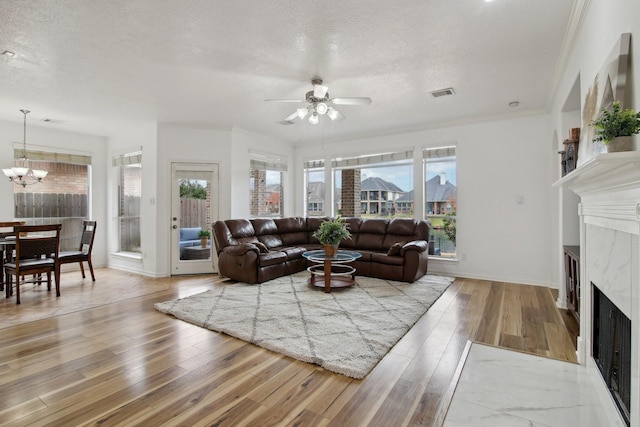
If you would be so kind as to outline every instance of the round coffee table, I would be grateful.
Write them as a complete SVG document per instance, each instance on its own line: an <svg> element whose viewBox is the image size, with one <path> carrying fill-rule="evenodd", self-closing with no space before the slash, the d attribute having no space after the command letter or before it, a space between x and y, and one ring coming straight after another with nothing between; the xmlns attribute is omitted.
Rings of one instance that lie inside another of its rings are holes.
<svg viewBox="0 0 640 427"><path fill-rule="evenodd" d="M308 280L308 284L318 287L323 287L326 293L330 293L332 288L339 288L351 286L355 283L355 268L347 264L361 257L360 253L352 251L338 250L334 256L327 256L323 250L315 250L302 253L304 257L315 264L307 268L311 276Z"/></svg>

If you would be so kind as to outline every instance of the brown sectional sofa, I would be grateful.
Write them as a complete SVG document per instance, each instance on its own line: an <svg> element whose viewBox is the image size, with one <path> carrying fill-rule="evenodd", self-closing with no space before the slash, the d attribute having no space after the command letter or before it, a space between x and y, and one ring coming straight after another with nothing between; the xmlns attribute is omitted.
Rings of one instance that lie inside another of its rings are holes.
<svg viewBox="0 0 640 427"><path fill-rule="evenodd" d="M213 224L214 239L218 256L220 274L232 279L248 283L260 283L279 277L301 271L307 268L308 262L302 255L305 251L322 249L322 244L311 235L326 218L313 218L291 217L275 219L238 219L218 221ZM430 225L428 221L403 218L388 219L375 219L345 218L353 238L341 241L340 249L356 251L362 254L361 258L352 263L358 275L408 282L413 282L427 273L428 243ZM394 243L402 243L398 253L388 251Z"/></svg>

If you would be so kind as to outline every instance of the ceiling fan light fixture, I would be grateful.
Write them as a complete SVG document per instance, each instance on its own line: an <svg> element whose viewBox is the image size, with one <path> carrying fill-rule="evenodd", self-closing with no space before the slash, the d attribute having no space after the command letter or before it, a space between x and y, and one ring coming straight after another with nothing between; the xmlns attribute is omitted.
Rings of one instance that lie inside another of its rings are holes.
<svg viewBox="0 0 640 427"><path fill-rule="evenodd" d="M317 113L313 113L309 118L309 123L315 125L319 123L319 119Z"/></svg>
<svg viewBox="0 0 640 427"><path fill-rule="evenodd" d="M331 107L328 107L326 114L332 120L336 120L336 119L338 116L339 112Z"/></svg>
<svg viewBox="0 0 640 427"><path fill-rule="evenodd" d="M308 112L307 108L301 108L297 109L297 116L301 119L303 119L308 113Z"/></svg>
<svg viewBox="0 0 640 427"><path fill-rule="evenodd" d="M323 115L327 113L328 109L328 107L326 103L322 102L318 103L317 103L315 107L315 110L318 114Z"/></svg>

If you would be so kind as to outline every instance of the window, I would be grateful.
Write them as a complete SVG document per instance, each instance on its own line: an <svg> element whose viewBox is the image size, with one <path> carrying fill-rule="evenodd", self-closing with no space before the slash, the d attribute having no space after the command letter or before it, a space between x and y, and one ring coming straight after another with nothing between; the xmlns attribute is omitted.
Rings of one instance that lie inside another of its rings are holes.
<svg viewBox="0 0 640 427"><path fill-rule="evenodd" d="M140 218L142 179L142 153L140 151L126 154L113 158L112 165L117 168L118 180L118 215L119 241L118 252L141 254Z"/></svg>
<svg viewBox="0 0 640 427"><path fill-rule="evenodd" d="M411 216L412 212L401 212L398 208L398 203L402 202L402 198L413 194L413 152L409 151L366 155L348 158L337 158L332 161L332 168L336 185L334 203L335 211L344 216L381 217Z"/></svg>
<svg viewBox="0 0 640 427"><path fill-rule="evenodd" d="M306 192L305 196L306 216L323 216L327 215L324 208L325 192L324 165L324 161L320 160L312 160L304 163L304 176Z"/></svg>
<svg viewBox="0 0 640 427"><path fill-rule="evenodd" d="M432 224L431 236L429 244L429 255L447 258L456 258L456 224L457 202L456 159L455 146L448 147L431 148L423 150L423 157L424 175L426 180L425 187L425 216Z"/></svg>
<svg viewBox="0 0 640 427"><path fill-rule="evenodd" d="M287 164L285 160L276 156L253 152L250 152L250 212L252 216L259 217L283 217L284 195L283 188L284 174L287 170Z"/></svg>
<svg viewBox="0 0 640 427"><path fill-rule="evenodd" d="M28 166L33 169L47 170L48 174L41 182L23 187L19 185L13 185L14 197L14 216L16 220L25 221L30 225L46 225L59 223L63 225L61 233L60 250L65 251L77 250L79 246L82 232L82 221L89 218L90 194L89 184L91 168L91 157L82 155L49 152L27 151L26 155L29 159ZM24 150L16 150L14 157L18 158L22 156Z"/></svg>

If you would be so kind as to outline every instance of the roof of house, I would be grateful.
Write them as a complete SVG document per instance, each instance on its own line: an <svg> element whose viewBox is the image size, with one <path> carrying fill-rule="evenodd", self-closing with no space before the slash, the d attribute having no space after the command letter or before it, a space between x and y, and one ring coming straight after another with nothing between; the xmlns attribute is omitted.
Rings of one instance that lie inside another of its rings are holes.
<svg viewBox="0 0 640 427"><path fill-rule="evenodd" d="M386 181L381 178L377 177L370 177L361 181L361 191L374 191L379 190L400 193L404 193L404 191L394 184L390 182Z"/></svg>
<svg viewBox="0 0 640 427"><path fill-rule="evenodd" d="M456 197L457 195L457 187L447 180L445 181L444 185L440 185L440 176L435 176L427 181L426 182L427 202L437 202L446 201ZM414 199L414 191L412 190L405 193L396 200L398 202L412 202Z"/></svg>

